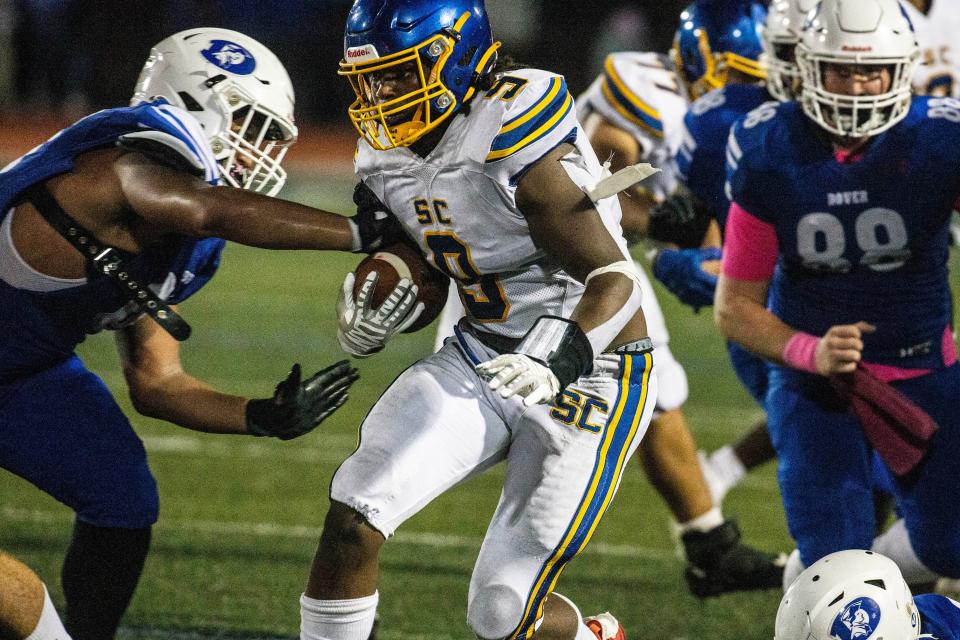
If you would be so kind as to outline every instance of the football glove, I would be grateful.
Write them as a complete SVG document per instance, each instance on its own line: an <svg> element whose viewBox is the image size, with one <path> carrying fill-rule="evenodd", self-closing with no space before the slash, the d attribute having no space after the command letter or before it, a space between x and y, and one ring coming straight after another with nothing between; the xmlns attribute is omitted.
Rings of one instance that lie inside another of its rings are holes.
<svg viewBox="0 0 960 640"><path fill-rule="evenodd" d="M589 340L576 322L557 316L541 316L517 346L515 353L500 355L475 367L479 374L488 379L489 389L497 391L503 399L518 394L526 407L541 403L551 403L561 390L592 369L593 365L593 353Z"/></svg>
<svg viewBox="0 0 960 640"><path fill-rule="evenodd" d="M343 360L318 372L305 381L301 381L301 366L295 363L287 378L277 385L272 398L249 400L246 409L246 428L251 435L276 437L282 440L289 440L310 432L347 401L347 390L359 377L358 372Z"/></svg>
<svg viewBox="0 0 960 640"><path fill-rule="evenodd" d="M479 364L476 368L479 373L488 379L488 385L491 390L498 391L501 397L506 398L516 395L521 398L525 406L551 402L560 391L560 384L555 374L546 366L522 354L511 353L500 355L488 361Z"/></svg>
<svg viewBox="0 0 960 640"><path fill-rule="evenodd" d="M710 212L691 195L678 192L669 196L662 202L654 206L649 215L648 237L654 240L676 244L682 248L695 248L702 244L711 220Z"/></svg>
<svg viewBox="0 0 960 640"><path fill-rule="evenodd" d="M715 246L701 249L684 249L678 250L668 249L658 252L653 264L653 275L680 300L698 311L702 306L712 306L718 277L702 269L703 261L717 260L721 258L721 250Z"/></svg>
<svg viewBox="0 0 960 640"><path fill-rule="evenodd" d="M371 253L382 247L404 239L406 235L393 215L374 193L374 192L361 181L355 187L353 198L354 202L357 206L357 214L349 219L354 237L352 252Z"/></svg>
<svg viewBox="0 0 960 640"><path fill-rule="evenodd" d="M415 322L424 309L424 304L417 301L418 287L407 279L401 279L393 290L379 307L372 309L371 300L379 275L373 271L368 274L355 299L353 293L355 276L353 272L348 273L343 283L337 304L338 320L337 340L344 351L358 358L367 357L383 349L387 340L395 334L403 331Z"/></svg>

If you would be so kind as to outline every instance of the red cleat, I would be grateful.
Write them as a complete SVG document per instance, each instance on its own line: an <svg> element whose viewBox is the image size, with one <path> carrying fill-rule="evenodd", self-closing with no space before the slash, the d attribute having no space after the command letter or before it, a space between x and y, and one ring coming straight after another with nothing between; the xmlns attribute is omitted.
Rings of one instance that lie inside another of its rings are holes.
<svg viewBox="0 0 960 640"><path fill-rule="evenodd" d="M589 629L597 636L598 640L626 640L626 636L622 626L610 612L606 612L590 617L584 618L584 622Z"/></svg>

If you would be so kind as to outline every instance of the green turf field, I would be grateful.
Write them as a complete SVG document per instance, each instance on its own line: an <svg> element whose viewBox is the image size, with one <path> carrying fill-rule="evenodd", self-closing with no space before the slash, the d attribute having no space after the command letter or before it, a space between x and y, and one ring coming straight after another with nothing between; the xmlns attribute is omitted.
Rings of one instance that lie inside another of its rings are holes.
<svg viewBox="0 0 960 640"><path fill-rule="evenodd" d="M434 336L427 330L394 340L382 355L358 363L362 375L346 406L316 432L292 442L199 434L137 416L130 410L110 335L97 335L81 346L80 353L114 390L146 444L160 488L162 509L144 575L125 621L122 638L295 637L299 623L299 599L327 503L327 486L338 463L354 449L359 421L388 383L408 364L429 351ZM357 256L296 252L274 253L230 246L220 272L202 294L181 306L195 330L183 353L187 370L225 391L266 397L295 360L312 370L342 357L334 337L336 292L345 272L358 262ZM623 622L631 639L757 640L771 637L779 592L745 594L700 601L687 594L667 528L667 512L634 463L589 549L565 571L558 589L575 600L585 614L610 609ZM501 470L495 469L439 498L403 527L383 553L380 615L382 640L471 638L465 622L467 586L476 552L499 492ZM671 347L687 368L691 390L687 413L701 447L713 448L741 433L760 413L736 383L708 311L696 315L665 294L660 296L673 333ZM21 480L0 471L0 546L32 565L50 585L55 602L62 604L58 575L71 524L71 512ZM790 550L772 467L749 478L726 499L725 513L739 518L747 540L766 549ZM288 187L285 196L346 212L352 179L296 177ZM416 416L397 416L400 429Z"/></svg>

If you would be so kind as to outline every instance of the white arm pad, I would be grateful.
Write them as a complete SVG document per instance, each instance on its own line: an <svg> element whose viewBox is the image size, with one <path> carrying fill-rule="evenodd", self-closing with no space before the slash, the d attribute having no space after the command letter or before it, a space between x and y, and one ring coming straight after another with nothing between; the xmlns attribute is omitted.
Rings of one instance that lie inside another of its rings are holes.
<svg viewBox="0 0 960 640"><path fill-rule="evenodd" d="M585 285L589 284L590 280L595 277L607 273L620 273L631 279L638 287L642 287L642 282L633 262L628 260L621 260L593 270L586 277L584 281Z"/></svg>
<svg viewBox="0 0 960 640"><path fill-rule="evenodd" d="M605 351L616 337L641 307L641 289L635 282L631 294L621 309L604 322L585 334L591 345L595 356Z"/></svg>

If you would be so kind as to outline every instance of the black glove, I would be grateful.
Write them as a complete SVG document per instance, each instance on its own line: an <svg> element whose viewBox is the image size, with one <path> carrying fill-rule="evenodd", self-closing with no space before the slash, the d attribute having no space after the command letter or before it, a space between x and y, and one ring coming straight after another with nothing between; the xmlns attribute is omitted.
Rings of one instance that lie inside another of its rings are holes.
<svg viewBox="0 0 960 640"><path fill-rule="evenodd" d="M295 363L288 377L276 386L273 398L249 400L246 410L246 427L251 435L276 437L282 440L289 440L309 432L347 401L347 389L359 376L357 371L350 366L345 359L318 372L306 381L301 382L301 366Z"/></svg>
<svg viewBox="0 0 960 640"><path fill-rule="evenodd" d="M357 214L349 219L355 225L359 239L359 246L354 246L355 252L371 253L376 250L402 240L406 237L404 232L395 217L370 188L361 181L355 186L353 200L357 207Z"/></svg>
<svg viewBox="0 0 960 640"><path fill-rule="evenodd" d="M648 231L648 236L657 241L673 243L682 248L692 248L699 247L702 243L710 223L711 216L707 209L691 195L682 193L674 193L658 204L651 210Z"/></svg>

